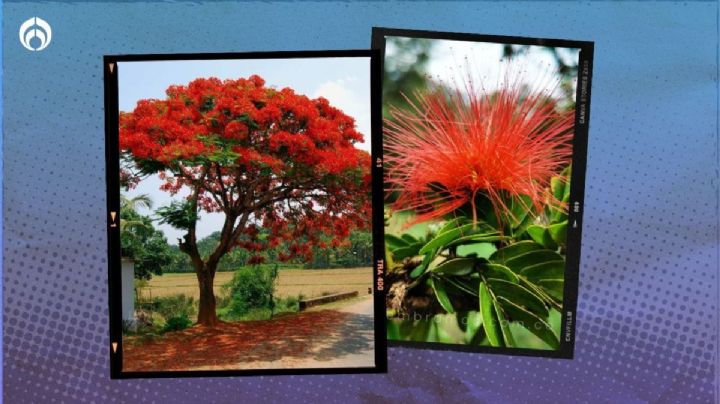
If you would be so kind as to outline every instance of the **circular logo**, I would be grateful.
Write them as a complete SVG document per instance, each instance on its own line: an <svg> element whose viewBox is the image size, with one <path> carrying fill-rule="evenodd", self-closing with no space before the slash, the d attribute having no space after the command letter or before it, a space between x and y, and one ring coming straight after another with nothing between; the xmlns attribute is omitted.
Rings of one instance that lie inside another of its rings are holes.
<svg viewBox="0 0 720 404"><path fill-rule="evenodd" d="M46 48L50 44L52 37L52 31L50 25L44 20L38 17L32 17L24 22L20 27L19 32L19 38L22 45L27 49L31 51L40 51Z"/></svg>

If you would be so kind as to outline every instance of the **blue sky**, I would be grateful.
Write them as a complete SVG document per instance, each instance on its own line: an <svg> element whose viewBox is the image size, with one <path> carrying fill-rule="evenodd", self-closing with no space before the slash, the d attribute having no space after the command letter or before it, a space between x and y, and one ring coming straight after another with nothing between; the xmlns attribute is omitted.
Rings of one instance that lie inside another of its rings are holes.
<svg viewBox="0 0 720 404"><path fill-rule="evenodd" d="M264 78L267 85L279 88L290 87L297 92L314 98L322 96L356 120L357 129L365 136L365 142L357 147L370 151L370 59L366 57L332 58L225 60L140 62L122 62L118 64L119 106L120 111L131 111L140 99L154 98L165 99L165 91L171 84L186 84L198 77L216 77L221 79L245 77L256 74ZM134 189L126 193L130 198L139 194L150 195L155 208L166 205L173 199L179 199L188 193L182 192L172 198L168 193L159 190L160 180L154 176L145 179ZM222 214L209 214L202 212L197 229L198 237L202 238L221 228L224 218ZM171 244L176 244L183 233L169 226L155 224L163 232ZM140 214L151 215L150 211L141 209Z"/></svg>

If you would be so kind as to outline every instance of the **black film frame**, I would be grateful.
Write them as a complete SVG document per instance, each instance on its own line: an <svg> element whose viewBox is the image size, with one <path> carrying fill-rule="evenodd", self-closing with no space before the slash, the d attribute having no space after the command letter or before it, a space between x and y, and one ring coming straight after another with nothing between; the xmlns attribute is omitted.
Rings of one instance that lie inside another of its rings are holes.
<svg viewBox="0 0 720 404"><path fill-rule="evenodd" d="M583 211L586 169L586 163L590 110L590 94L593 62L594 42L570 40L460 33L373 27L371 48L382 52L381 72L384 72L386 37L396 37L490 43L514 45L528 45L579 49L578 72L576 99L575 122L573 141L572 168L570 184L570 201L568 213L568 223L574 224L568 226L566 260L564 277L563 306L561 324L560 347L556 350L497 347L429 342L388 340L389 347L401 347L487 353L496 354L572 359L574 354L576 310L577 306Z"/></svg>
<svg viewBox="0 0 720 404"><path fill-rule="evenodd" d="M109 329L110 379L204 377L268 375L343 374L360 373L387 373L387 348L385 314L384 270L383 266L384 248L382 139L380 51L372 50L353 50L291 51L231 53L147 54L125 55L107 55L103 57L106 158L108 257ZM121 250L119 222L120 198L119 164L120 160L119 147L118 62L155 61L217 60L228 59L275 59L336 58L341 57L370 58L371 113L372 203L373 208L372 221L373 251L373 277L375 367L302 368L211 370L122 372L123 345L122 340Z"/></svg>

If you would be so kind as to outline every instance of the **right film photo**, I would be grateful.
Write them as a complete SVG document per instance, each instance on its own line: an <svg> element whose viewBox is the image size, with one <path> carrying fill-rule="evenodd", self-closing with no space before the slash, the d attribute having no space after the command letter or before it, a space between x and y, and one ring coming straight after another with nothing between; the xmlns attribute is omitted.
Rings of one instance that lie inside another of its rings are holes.
<svg viewBox="0 0 720 404"><path fill-rule="evenodd" d="M390 345L569 358L573 355L588 124L593 42L374 28L372 45L383 52L383 141L387 335Z"/></svg>

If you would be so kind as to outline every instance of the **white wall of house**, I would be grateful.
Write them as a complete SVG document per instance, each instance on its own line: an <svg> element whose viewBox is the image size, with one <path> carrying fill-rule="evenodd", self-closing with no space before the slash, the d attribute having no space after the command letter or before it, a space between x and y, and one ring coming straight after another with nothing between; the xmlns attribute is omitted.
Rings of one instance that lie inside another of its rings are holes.
<svg viewBox="0 0 720 404"><path fill-rule="evenodd" d="M134 261L132 260L123 258L121 267L122 303L122 317L124 322L128 322L134 328L136 322L134 305L135 297L134 272Z"/></svg>

